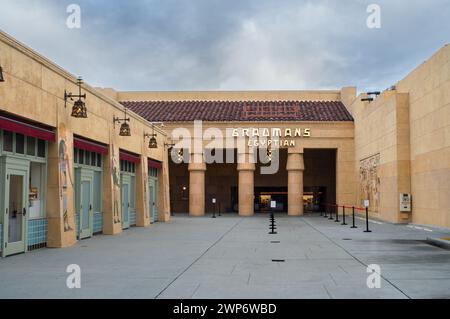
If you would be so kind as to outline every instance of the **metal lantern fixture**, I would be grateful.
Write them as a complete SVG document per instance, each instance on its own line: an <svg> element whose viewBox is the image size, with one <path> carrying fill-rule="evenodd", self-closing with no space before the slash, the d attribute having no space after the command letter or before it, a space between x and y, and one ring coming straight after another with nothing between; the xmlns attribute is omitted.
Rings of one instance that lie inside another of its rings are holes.
<svg viewBox="0 0 450 319"><path fill-rule="evenodd" d="M154 131L154 125L153 127L153 133L151 134L145 133L144 135L144 139L148 137L150 137L150 139L148 147L151 149L157 149L158 147L157 138L156 140L157 135Z"/></svg>
<svg viewBox="0 0 450 319"><path fill-rule="evenodd" d="M117 117L117 119L114 115L113 120L114 126L116 122L117 123L122 123L120 128L119 135L122 136L127 137L131 136L131 130L129 125L128 122L130 122L130 118L127 118L127 110L125 107L125 115L123 119Z"/></svg>
<svg viewBox="0 0 450 319"><path fill-rule="evenodd" d="M66 91L65 91L64 95L65 107L67 107L67 101L69 100L73 101L74 98L78 98L74 103L72 110L71 116L77 118L87 118L87 110L86 105L83 99L86 99L86 94L81 94L81 86L83 83L81 76L77 79L77 83L79 90L79 94L75 95Z"/></svg>
<svg viewBox="0 0 450 319"><path fill-rule="evenodd" d="M0 67L0 82L4 82L5 80L4 81L3 70L1 66Z"/></svg>

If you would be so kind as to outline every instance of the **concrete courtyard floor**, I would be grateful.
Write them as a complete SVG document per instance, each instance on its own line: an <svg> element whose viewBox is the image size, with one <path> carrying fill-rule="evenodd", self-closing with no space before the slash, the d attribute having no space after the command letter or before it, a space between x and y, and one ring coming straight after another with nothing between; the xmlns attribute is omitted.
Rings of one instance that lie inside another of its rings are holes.
<svg viewBox="0 0 450 319"><path fill-rule="evenodd" d="M450 298L450 252L424 243L427 237L449 236L449 234L427 231L399 225L371 223L372 233L363 233L363 221L358 219L358 229L353 229L318 216L292 218L282 215L276 217L278 230L278 235L268 235L269 220L267 214L250 218L230 216L213 219L209 217L202 218L176 217L169 223L156 224L149 228L133 228L118 236L99 236L79 242L76 246L65 249L44 249L0 260L0 298L225 298L259 298L266 299L289 298ZM66 267L70 264L78 264L81 268L81 289L67 289L66 284ZM369 289L366 284L368 264L377 264L381 266L382 284L380 289ZM272 262L279 258L286 262Z"/></svg>

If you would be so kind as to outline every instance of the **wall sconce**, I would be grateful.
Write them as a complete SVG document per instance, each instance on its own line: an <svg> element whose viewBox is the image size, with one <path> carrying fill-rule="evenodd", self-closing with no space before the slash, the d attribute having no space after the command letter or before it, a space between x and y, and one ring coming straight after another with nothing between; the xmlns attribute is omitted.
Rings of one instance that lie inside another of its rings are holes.
<svg viewBox="0 0 450 319"><path fill-rule="evenodd" d="M128 122L130 122L130 118L127 118L127 110L125 107L125 115L123 119L114 116L113 119L114 126L115 128L115 123L122 123L120 129L119 135L122 136L127 137L131 136L131 130L129 125Z"/></svg>
<svg viewBox="0 0 450 319"><path fill-rule="evenodd" d="M145 139L145 138L150 137L149 146L147 146L151 149L156 149L158 148L157 139L156 141L157 134L156 134L153 132L152 134L144 133L144 141Z"/></svg>
<svg viewBox="0 0 450 319"><path fill-rule="evenodd" d="M75 102L72 108L72 111L71 116L77 118L87 118L87 110L85 102L81 99L86 99L86 94L81 95L81 86L83 83L81 76L77 79L77 83L79 90L79 94L75 95L71 93L67 93L67 91L64 92L64 95L65 107L67 107L67 102L69 99L73 102L73 98L79 98Z"/></svg>
<svg viewBox="0 0 450 319"><path fill-rule="evenodd" d="M1 66L0 67L0 82L5 82L3 74L3 70Z"/></svg>

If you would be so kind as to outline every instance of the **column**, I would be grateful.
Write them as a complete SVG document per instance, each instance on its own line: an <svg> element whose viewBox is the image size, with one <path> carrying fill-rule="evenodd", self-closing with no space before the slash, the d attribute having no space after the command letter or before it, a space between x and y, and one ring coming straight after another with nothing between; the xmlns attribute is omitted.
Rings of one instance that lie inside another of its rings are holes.
<svg viewBox="0 0 450 319"><path fill-rule="evenodd" d="M113 132L110 132L110 142L108 155L104 156L103 167L103 189L102 193L103 197L102 201L103 203L103 233L106 235L114 235L122 232L122 223L121 200L120 177L120 169L119 148L115 146L115 140Z"/></svg>
<svg viewBox="0 0 450 319"><path fill-rule="evenodd" d="M206 165L203 159L203 154L191 154L191 162L188 168L190 175L189 184L190 182L189 193L189 212L190 216L205 216L205 179Z"/></svg>
<svg viewBox="0 0 450 319"><path fill-rule="evenodd" d="M239 180L238 190L239 194L239 216L250 216L254 215L254 180L255 164L250 162L251 154L239 154L238 168Z"/></svg>
<svg viewBox="0 0 450 319"><path fill-rule="evenodd" d="M57 141L53 143L49 143L48 156L48 167L47 208L48 230L48 240L47 245L51 248L58 248L69 247L76 243L76 231L74 193L75 180L73 174L73 143L72 132L67 129L65 124L61 122L58 127L57 132Z"/></svg>
<svg viewBox="0 0 450 319"><path fill-rule="evenodd" d="M142 151L141 161L140 165L137 165L136 172L136 227L148 227L150 224L149 189L148 166L148 160L145 154L146 154L144 148Z"/></svg>
<svg viewBox="0 0 450 319"><path fill-rule="evenodd" d="M303 153L289 153L288 156L287 166L288 176L288 216L299 216L303 215L304 211L303 200L303 180L304 164Z"/></svg>

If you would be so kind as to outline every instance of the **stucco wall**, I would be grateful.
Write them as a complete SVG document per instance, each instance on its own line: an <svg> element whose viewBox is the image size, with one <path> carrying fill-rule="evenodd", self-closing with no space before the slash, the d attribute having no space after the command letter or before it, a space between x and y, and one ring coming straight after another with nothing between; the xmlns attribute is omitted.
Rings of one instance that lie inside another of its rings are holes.
<svg viewBox="0 0 450 319"><path fill-rule="evenodd" d="M152 133L152 124L135 114L129 113L132 137L119 137L119 124L113 125L113 116L124 118L123 107L118 102L104 95L87 84L83 84L83 93L87 94L86 103L88 111L88 119L77 119L70 116L72 104L64 105L64 90L78 94L75 77L50 61L4 33L0 32L0 61L5 79L0 86L0 110L30 120L48 125L55 128L57 141L49 143L48 165L47 216L49 224L48 246L53 247L63 247L72 245L76 240L75 231L64 231L62 201L60 197L61 184L59 178L59 142L64 137L67 149L68 169L73 170L73 134L109 145L109 154L104 159L103 202L104 216L104 232L112 235L121 231L121 225L111 223L113 200L111 169L112 157L118 158L120 149L141 155L142 160L136 190L138 215L143 215L148 206L144 199L144 177L147 173L147 158L165 162L161 174L159 191L160 205L160 220L169 220L170 212L168 196L164 196L164 191L168 191L168 177L167 154L165 150L166 134L163 130L156 128L159 149L148 149L148 138L144 140L144 133ZM67 192L69 225L75 228L73 186L69 185ZM138 226L146 226L151 222L147 219L138 218Z"/></svg>
<svg viewBox="0 0 450 319"><path fill-rule="evenodd" d="M349 107L355 119L355 167L359 171L360 161L380 153L379 177L380 181L380 206L378 212L372 212L373 216L393 222L409 222L440 227L450 227L450 66L449 62L450 46L447 45L412 72L404 79L397 83L395 89L386 91L372 103L361 102L362 95ZM412 193L412 214L400 213L399 200L400 193ZM358 191L362 188L359 184Z"/></svg>
<svg viewBox="0 0 450 319"><path fill-rule="evenodd" d="M397 91L403 93L409 93L409 116L411 149L410 147L411 167L411 187L414 198L413 203L414 207L413 222L418 224L433 225L450 228L450 45L447 45L397 84Z"/></svg>

